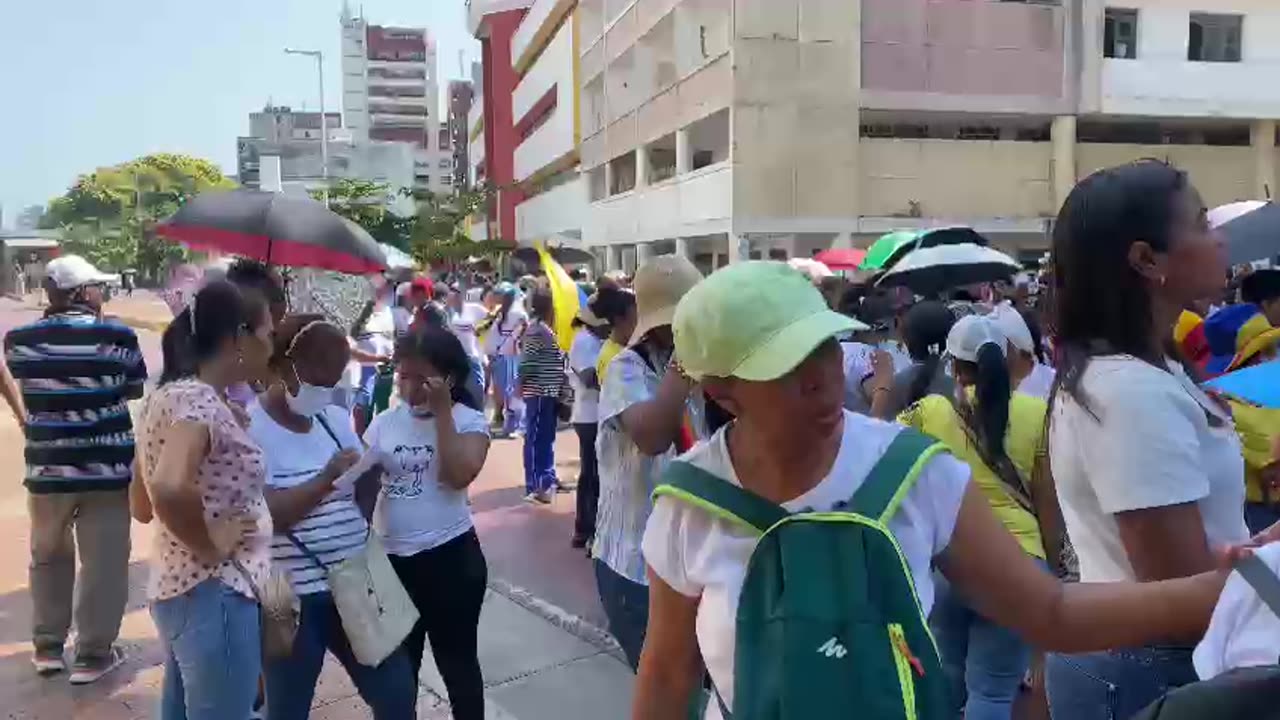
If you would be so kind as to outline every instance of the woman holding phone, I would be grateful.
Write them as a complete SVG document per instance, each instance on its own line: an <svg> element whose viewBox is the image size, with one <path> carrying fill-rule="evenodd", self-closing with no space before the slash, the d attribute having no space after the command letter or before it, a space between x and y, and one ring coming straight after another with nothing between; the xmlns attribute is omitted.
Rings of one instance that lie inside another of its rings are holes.
<svg viewBox="0 0 1280 720"><path fill-rule="evenodd" d="M399 577L421 615L404 644L414 676L418 678L427 636L456 720L481 720L484 716L483 681L479 665L477 632L488 570L467 503L467 489L483 467L489 446L488 426L478 399L466 390L472 365L459 339L447 329L425 323L400 340L396 349L396 369L401 405L376 417L364 435L367 444L381 455L384 474L372 521Z"/></svg>

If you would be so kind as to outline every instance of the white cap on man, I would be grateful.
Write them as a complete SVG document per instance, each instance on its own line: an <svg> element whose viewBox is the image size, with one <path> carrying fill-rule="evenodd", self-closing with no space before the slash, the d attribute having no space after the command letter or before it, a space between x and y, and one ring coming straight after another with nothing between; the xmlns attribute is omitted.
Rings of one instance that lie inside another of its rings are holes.
<svg viewBox="0 0 1280 720"><path fill-rule="evenodd" d="M116 276L102 272L82 257L78 255L64 255L51 260L46 264L45 273L48 281L59 290L74 290L88 285L103 284L114 280Z"/></svg>
<svg viewBox="0 0 1280 720"><path fill-rule="evenodd" d="M1035 353L1035 345L1031 332L1020 312L1010 304L1004 303L996 306L988 316L1013 347L1017 350L1024 353Z"/></svg>

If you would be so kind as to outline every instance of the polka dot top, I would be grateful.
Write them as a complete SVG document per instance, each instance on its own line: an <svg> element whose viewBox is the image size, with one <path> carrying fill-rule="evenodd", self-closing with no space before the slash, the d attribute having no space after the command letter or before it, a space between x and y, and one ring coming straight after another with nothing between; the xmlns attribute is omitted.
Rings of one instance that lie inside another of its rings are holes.
<svg viewBox="0 0 1280 720"><path fill-rule="evenodd" d="M225 402L211 386L195 380L181 380L161 386L148 397L141 414L138 445L146 479L153 479L168 429L181 420L208 426L211 440L210 450L194 480L202 498L206 520L215 520L232 511L246 513L257 518L257 531L243 540L233 554L259 587L266 579L270 569L270 540L273 532L271 519L263 493L267 474L262 449L252 440ZM149 599L160 600L179 596L210 577L216 577L233 589L249 597L254 597L253 589L238 569L229 561L213 566L202 563L161 523L154 534L151 575L148 590Z"/></svg>

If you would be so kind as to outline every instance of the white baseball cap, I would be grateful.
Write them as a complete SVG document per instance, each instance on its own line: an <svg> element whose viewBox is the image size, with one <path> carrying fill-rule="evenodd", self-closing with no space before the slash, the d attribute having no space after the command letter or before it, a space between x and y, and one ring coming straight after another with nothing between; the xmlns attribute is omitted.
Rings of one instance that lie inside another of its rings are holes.
<svg viewBox="0 0 1280 720"><path fill-rule="evenodd" d="M64 255L49 261L46 266L46 276L55 287L61 290L72 290L89 285L107 283L113 281L117 276L102 272L82 257L78 255Z"/></svg>
<svg viewBox="0 0 1280 720"><path fill-rule="evenodd" d="M1029 328L1021 314L1015 308L1008 304L1002 304L995 307L993 311L987 316L1011 344L1018 350L1025 353L1035 353L1034 341Z"/></svg>
<svg viewBox="0 0 1280 720"><path fill-rule="evenodd" d="M968 362L977 362L979 350L986 344L996 344L1002 355L1006 354L1006 339L1004 335L989 316L970 315L961 318L955 322L947 336L946 347L947 354L956 359Z"/></svg>

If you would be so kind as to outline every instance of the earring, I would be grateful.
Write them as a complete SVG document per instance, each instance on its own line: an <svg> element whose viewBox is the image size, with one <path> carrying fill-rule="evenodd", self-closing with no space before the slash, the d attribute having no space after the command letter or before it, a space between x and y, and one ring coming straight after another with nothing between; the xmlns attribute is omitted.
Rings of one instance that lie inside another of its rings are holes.
<svg viewBox="0 0 1280 720"><path fill-rule="evenodd" d="M1161 275L1159 281L1162 288L1166 286L1167 282L1167 276L1166 276Z"/></svg>

